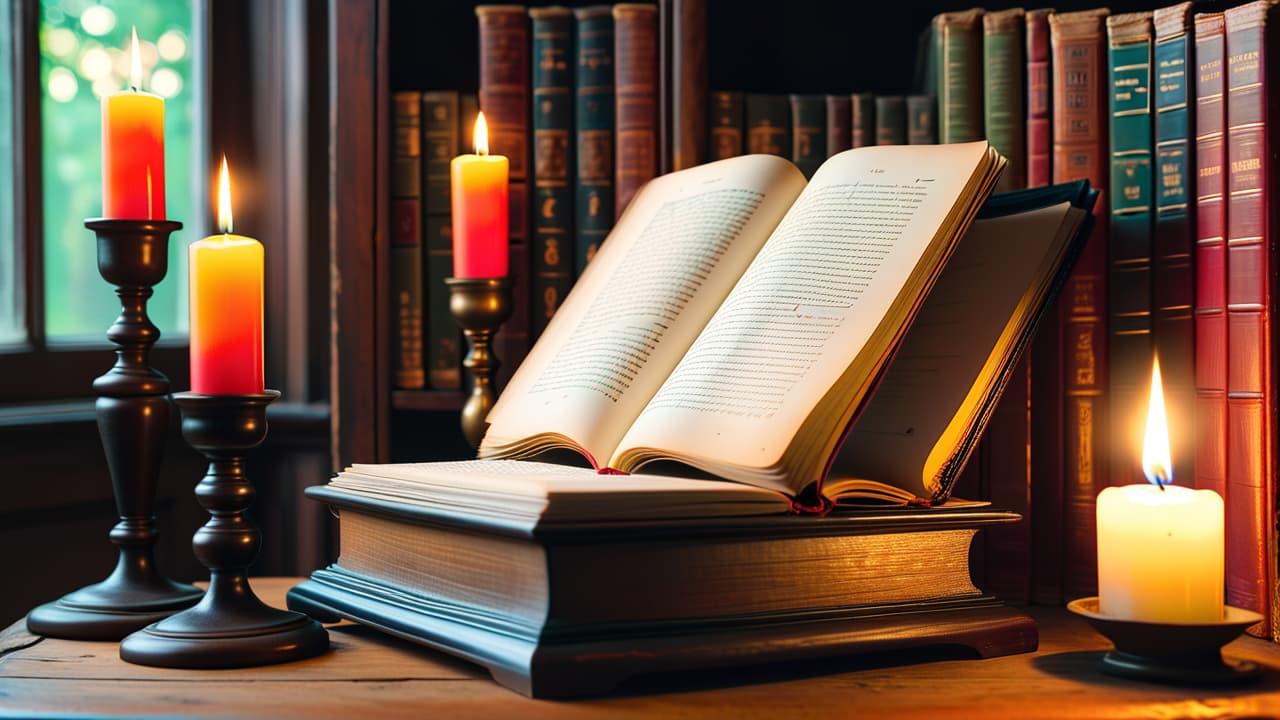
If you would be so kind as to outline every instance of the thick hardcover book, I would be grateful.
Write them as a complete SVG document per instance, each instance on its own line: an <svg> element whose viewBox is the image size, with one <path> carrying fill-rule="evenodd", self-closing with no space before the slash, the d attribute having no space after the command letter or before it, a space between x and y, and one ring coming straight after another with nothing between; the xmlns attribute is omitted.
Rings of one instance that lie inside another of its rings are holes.
<svg viewBox="0 0 1280 720"><path fill-rule="evenodd" d="M655 5L636 3L622 3L613 6L615 49L614 63L615 79L615 179L615 214L621 216L638 188L658 174L658 116L657 9Z"/></svg>
<svg viewBox="0 0 1280 720"><path fill-rule="evenodd" d="M1026 132L1025 83L1024 76L1026 69L1024 35L1025 25L1025 12L1021 7L987 14L983 16L983 126L988 140L1011 162L998 187L1001 191L1026 187Z"/></svg>
<svg viewBox="0 0 1280 720"><path fill-rule="evenodd" d="M907 138L908 144L937 144L936 103L934 95L911 95L906 97L907 127Z"/></svg>
<svg viewBox="0 0 1280 720"><path fill-rule="evenodd" d="M709 71L707 49L707 0L668 0L672 16L670 68L671 78L670 116L667 120L671 127L670 170L681 170L703 163L708 159L708 109L707 104Z"/></svg>
<svg viewBox="0 0 1280 720"><path fill-rule="evenodd" d="M760 153L790 158L792 149L791 107L786 95L747 94L746 102L747 152L753 154Z"/></svg>
<svg viewBox="0 0 1280 720"><path fill-rule="evenodd" d="M580 274L599 248L614 223L614 37L611 7L606 5L575 9L576 28L575 113L576 152L574 274Z"/></svg>
<svg viewBox="0 0 1280 720"><path fill-rule="evenodd" d="M398 92L393 94L392 120L394 133L391 186L392 225L391 242L391 291L395 316L394 346L393 350L395 386L399 388L420 389L426 384L423 357L423 294L421 216L421 110L418 92Z"/></svg>
<svg viewBox="0 0 1280 720"><path fill-rule="evenodd" d="M1154 202L1155 206L1153 295L1152 299L1155 348L1159 357L1168 416L1174 478L1184 485L1194 483L1195 433L1195 345L1193 315L1195 297L1194 232L1195 167L1192 140L1195 136L1193 120L1195 61L1191 19L1192 2L1186 2L1153 11L1155 38L1153 75L1155 162Z"/></svg>
<svg viewBox="0 0 1280 720"><path fill-rule="evenodd" d="M535 342L573 284L572 242L573 194L570 173L574 99L572 85L574 55L572 51L573 14L563 6L531 9L533 44L533 76L534 228L532 250L533 277L530 340Z"/></svg>
<svg viewBox="0 0 1280 720"><path fill-rule="evenodd" d="M1036 9L1025 13L1025 35L1027 68L1026 77L1026 107L1027 115L1026 134L1026 175L1028 187L1035 187L1049 184L1052 180L1051 166L1052 148L1051 120L1052 106L1052 90L1050 68L1050 44L1048 18L1053 11L1049 9Z"/></svg>
<svg viewBox="0 0 1280 720"><path fill-rule="evenodd" d="M808 180L826 158L826 99L820 95L794 95L790 96L792 127L791 159Z"/></svg>
<svg viewBox="0 0 1280 720"><path fill-rule="evenodd" d="M735 91L716 91L710 94L710 127L709 160L718 160L745 154L745 99L743 93Z"/></svg>
<svg viewBox="0 0 1280 720"><path fill-rule="evenodd" d="M852 108L850 96L844 95L827 95L825 100L826 104L826 149L825 156L830 157L838 153L851 148L852 132Z"/></svg>
<svg viewBox="0 0 1280 720"><path fill-rule="evenodd" d="M1276 236L1280 198L1274 197L1280 117L1274 116L1275 98L1269 95L1270 49L1279 20L1273 0L1260 0L1225 10L1227 97L1226 103L1227 189L1227 436L1227 602L1264 614L1268 621L1250 631L1270 638L1275 632L1276 616L1272 615L1276 576L1275 507L1277 408L1276 368L1273 325L1277 276Z"/></svg>
<svg viewBox="0 0 1280 720"><path fill-rule="evenodd" d="M907 144L907 119L906 102L904 96L879 96L875 97L876 117L876 145L900 145Z"/></svg>
<svg viewBox="0 0 1280 720"><path fill-rule="evenodd" d="M1226 244L1227 218L1226 185L1226 65L1224 16L1219 12L1195 14L1196 106L1196 156L1195 363L1196 385L1195 428L1195 487L1214 490L1227 499L1227 389Z"/></svg>
<svg viewBox="0 0 1280 720"><path fill-rule="evenodd" d="M1153 30L1150 11L1107 17L1110 129L1110 228L1108 252L1108 393L1112 447L1110 455L1109 484L1120 485L1145 482L1142 460L1143 440L1152 369L1152 261L1153 203L1151 62Z"/></svg>
<svg viewBox="0 0 1280 720"><path fill-rule="evenodd" d="M1064 289L1058 309L1063 361L1063 552L1063 592L1068 599L1096 593L1096 495L1107 483L1108 432L1106 298L1107 223L1098 221ZM1106 194L1109 177L1107 126L1107 74L1105 8L1071 13L1057 13L1049 17L1053 65L1053 173L1056 182L1085 179Z"/></svg>
<svg viewBox="0 0 1280 720"><path fill-rule="evenodd" d="M852 117L852 125L851 146L855 148L877 144L876 139L875 97L873 93L855 93L851 95Z"/></svg>
<svg viewBox="0 0 1280 720"><path fill-rule="evenodd" d="M976 8L965 11L942 13L933 18L933 25L937 70L939 121L939 138L942 143L968 142L984 137L983 114L983 34L982 19L985 11Z"/></svg>
<svg viewBox="0 0 1280 720"><path fill-rule="evenodd" d="M452 91L422 93L423 128L423 179L424 195L423 244L426 257L423 271L426 305L426 362L429 386L439 389L455 389L461 387L461 362L459 328L449 309L449 294L444 279L453 275L453 257L450 214L450 162L473 139L468 137L464 145L460 139L463 133L470 137L473 128L463 128L459 121L460 105L459 93Z"/></svg>

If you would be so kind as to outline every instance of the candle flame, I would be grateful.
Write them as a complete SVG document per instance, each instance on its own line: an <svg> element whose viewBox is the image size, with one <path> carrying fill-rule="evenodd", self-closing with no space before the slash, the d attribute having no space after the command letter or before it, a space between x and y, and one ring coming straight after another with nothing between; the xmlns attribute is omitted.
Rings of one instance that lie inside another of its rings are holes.
<svg viewBox="0 0 1280 720"><path fill-rule="evenodd" d="M1142 458L1143 471L1149 482L1162 487L1174 481L1170 446L1168 425L1163 394L1160 368L1157 356L1153 361L1153 366L1150 395Z"/></svg>
<svg viewBox="0 0 1280 720"><path fill-rule="evenodd" d="M138 38L136 30L136 26L132 28L131 51L131 61L130 84L133 90L138 91L141 87L142 72Z"/></svg>
<svg viewBox="0 0 1280 720"><path fill-rule="evenodd" d="M231 233L233 229L233 219L231 207L231 198L229 172L227 161L224 154L221 165L218 189L218 221L221 232L225 234Z"/></svg>
<svg viewBox="0 0 1280 720"><path fill-rule="evenodd" d="M473 141L476 155L489 155L489 149L487 123L483 112L479 112L475 123L473 135Z"/></svg>

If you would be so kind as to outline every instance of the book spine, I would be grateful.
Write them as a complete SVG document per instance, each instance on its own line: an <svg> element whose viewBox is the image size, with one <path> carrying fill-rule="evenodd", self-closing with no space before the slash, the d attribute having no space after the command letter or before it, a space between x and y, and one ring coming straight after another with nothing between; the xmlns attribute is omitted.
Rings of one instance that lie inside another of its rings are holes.
<svg viewBox="0 0 1280 720"><path fill-rule="evenodd" d="M441 389L456 389L461 387L461 364L459 328L449 309L449 294L444 279L453 275L450 190L450 164L462 145L461 135L470 134L471 128L464 129L459 120L460 102L458 92L423 92L422 99L423 125L423 175L424 197L423 245L426 257L423 272L427 313L427 329L426 362L430 387Z"/></svg>
<svg viewBox="0 0 1280 720"><path fill-rule="evenodd" d="M570 175L573 104L572 84L573 62L572 43L573 21L571 11L560 7L531 9L533 44L533 100L534 234L532 247L533 265L530 341L536 341L572 285L572 246L571 221L573 209Z"/></svg>
<svg viewBox="0 0 1280 720"><path fill-rule="evenodd" d="M842 95L826 95L826 156L829 157L851 148L852 132L852 109L850 96Z"/></svg>
<svg viewBox="0 0 1280 720"><path fill-rule="evenodd" d="M1267 33L1272 1L1260 0L1225 10L1227 194L1226 274L1227 342L1227 486L1226 511L1228 528L1226 577L1227 603L1259 612L1270 620L1276 563L1274 521L1276 418L1272 318L1276 273L1273 199L1269 179L1275 162L1267 83L1268 53ZM1270 621L1249 631L1266 637L1273 633Z"/></svg>
<svg viewBox="0 0 1280 720"><path fill-rule="evenodd" d="M1110 230L1108 252L1108 389L1113 446L1110 456L1110 484L1120 485L1145 482L1141 458L1152 360L1152 165L1151 67L1152 25L1149 11L1107 17L1109 45L1108 61L1110 126Z"/></svg>
<svg viewBox="0 0 1280 720"><path fill-rule="evenodd" d="M614 54L613 21L610 6L594 6L576 10L575 116L574 125L576 135L575 218L574 266L576 274L580 274L606 237L614 221L614 73L613 60Z"/></svg>
<svg viewBox="0 0 1280 720"><path fill-rule="evenodd" d="M708 94L707 17L707 0L673 0L672 32L673 41L671 70L673 89L671 100L671 117L672 147L671 170L682 170L707 161Z"/></svg>
<svg viewBox="0 0 1280 720"><path fill-rule="evenodd" d="M1024 103L1025 82L1023 77L1026 67L1024 57L1024 12L1021 8L990 13L983 16L983 125L988 140L1009 162L999 180L996 192L1022 188L1026 186L1025 162L1026 114Z"/></svg>
<svg viewBox="0 0 1280 720"><path fill-rule="evenodd" d="M1227 400L1226 253L1226 178L1225 27L1222 12L1195 14L1196 112L1196 170L1195 349L1196 398L1195 423L1195 487L1215 490L1226 499Z"/></svg>
<svg viewBox="0 0 1280 720"><path fill-rule="evenodd" d="M940 14L934 19L935 41L938 46L938 63L940 138L942 143L968 142L984 138L982 86L982 10Z"/></svg>
<svg viewBox="0 0 1280 720"><path fill-rule="evenodd" d="M852 126L851 147L856 148L876 144L875 96L870 93L856 93L851 95L852 117Z"/></svg>
<svg viewBox="0 0 1280 720"><path fill-rule="evenodd" d="M937 144L936 103L933 95L911 95L906 98L907 124L907 136L908 144Z"/></svg>
<svg viewBox="0 0 1280 720"><path fill-rule="evenodd" d="M674 85L674 45L676 41L674 35L673 0L657 0L656 6L657 50L656 48L657 68L656 116L657 120L657 145L656 149L658 174L665 174L671 171L673 131L674 118L672 112Z"/></svg>
<svg viewBox="0 0 1280 720"><path fill-rule="evenodd" d="M509 210L510 270L514 285L514 299L511 316L494 336L496 352L501 361L497 381L500 389L527 353L531 298L528 292L530 273L527 248L530 227L529 196L531 79L530 70L531 48L527 10L520 5L481 5L476 8L479 25L480 66L479 71L479 103L488 123L491 153L509 156Z"/></svg>
<svg viewBox="0 0 1280 720"><path fill-rule="evenodd" d="M615 215L620 216L638 189L658 174L657 55L657 20L656 5L624 3L613 6L615 42L615 150L616 154Z"/></svg>
<svg viewBox="0 0 1280 720"><path fill-rule="evenodd" d="M781 95L747 94L746 99L747 153L773 154L788 158L791 156L792 142L791 113L787 96Z"/></svg>
<svg viewBox="0 0 1280 720"><path fill-rule="evenodd" d="M1052 93L1050 67L1050 47L1048 18L1052 11L1044 9L1028 11L1025 17L1027 70L1027 104L1026 175L1028 187L1037 187L1050 184L1052 176L1051 168L1052 146L1051 127Z"/></svg>
<svg viewBox="0 0 1280 720"><path fill-rule="evenodd" d="M905 100L903 96L877 96L875 100L876 114L876 145L902 145L907 144L907 120Z"/></svg>
<svg viewBox="0 0 1280 720"><path fill-rule="evenodd" d="M391 205L393 225L391 235L391 291L395 318L394 347L393 351L395 387L408 389L419 389L425 386L425 372L423 362L423 303L421 218L421 162L419 93L413 92L396 92L392 96L393 150L391 173Z"/></svg>
<svg viewBox="0 0 1280 720"><path fill-rule="evenodd" d="M1097 590L1095 498L1105 482L1107 438L1106 291L1107 225L1104 217L1096 225L1063 289L1059 303L1063 380L1063 568L1063 592L1066 597L1088 596ZM1053 59L1053 170L1055 183L1085 178L1104 194L1108 187L1106 105L1105 9L1050 15L1050 30Z"/></svg>
<svg viewBox="0 0 1280 720"><path fill-rule="evenodd" d="M1160 359L1169 424L1174 479L1189 485L1194 479L1195 438L1192 430L1195 413L1195 350L1193 317L1194 295L1193 214L1194 182L1191 139L1194 135L1192 108L1193 47L1190 20L1190 1L1153 11L1153 23L1155 30L1154 73L1156 180L1153 195L1155 206L1153 296L1153 328L1156 351Z"/></svg>
<svg viewBox="0 0 1280 720"><path fill-rule="evenodd" d="M791 159L807 178L811 178L825 158L825 119L826 107L824 97L819 95L790 95L792 131Z"/></svg>
<svg viewBox="0 0 1280 720"><path fill-rule="evenodd" d="M711 94L709 160L720 160L744 154L745 101L742 92L716 91Z"/></svg>

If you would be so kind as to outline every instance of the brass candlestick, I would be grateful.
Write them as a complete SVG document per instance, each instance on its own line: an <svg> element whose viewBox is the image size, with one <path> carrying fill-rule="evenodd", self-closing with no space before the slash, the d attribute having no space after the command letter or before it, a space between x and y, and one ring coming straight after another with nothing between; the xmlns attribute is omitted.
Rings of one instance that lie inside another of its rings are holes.
<svg viewBox="0 0 1280 720"><path fill-rule="evenodd" d="M468 352L462 363L472 374L473 386L462 412L461 422L464 435L470 446L477 449L487 427L486 417L498 398L493 379L500 362L492 347L492 337L511 314L512 280L508 277L498 278L445 278L450 291L450 310L463 331L468 343Z"/></svg>
<svg viewBox="0 0 1280 720"><path fill-rule="evenodd" d="M34 609L27 618L28 629L34 634L80 640L118 640L136 630L197 602L202 592L196 587L167 580L156 569L153 552L157 534L154 506L161 456L169 421L169 378L148 365L148 355L160 332L147 317L146 306L155 285L167 275L168 239L182 224L163 220L91 219L84 224L96 233L98 265L101 276L115 287L123 310L106 335L116 347L117 360L113 368L94 381L97 421L112 482L119 520L108 536L119 549L118 563L109 578Z"/></svg>

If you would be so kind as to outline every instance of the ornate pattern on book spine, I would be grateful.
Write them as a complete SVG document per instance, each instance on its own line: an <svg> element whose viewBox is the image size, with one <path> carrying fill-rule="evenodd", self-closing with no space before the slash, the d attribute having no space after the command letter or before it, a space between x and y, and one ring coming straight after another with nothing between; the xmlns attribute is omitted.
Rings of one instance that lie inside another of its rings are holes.
<svg viewBox="0 0 1280 720"><path fill-rule="evenodd" d="M1026 76L1027 87L1026 166L1027 186L1034 187L1048 185L1051 181L1052 138L1051 133L1051 102L1050 49L1048 18L1052 11L1047 9L1028 10L1025 17L1027 71Z"/></svg>
<svg viewBox="0 0 1280 720"><path fill-rule="evenodd" d="M851 98L846 95L827 95L825 100L826 104L826 156L830 157L851 148L852 132L852 109Z"/></svg>
<svg viewBox="0 0 1280 720"><path fill-rule="evenodd" d="M595 6L576 10L575 118L574 123L576 139L575 211L576 215L574 253L575 273L580 274L606 237L614 222L614 71L613 58L614 46L613 21L610 6Z"/></svg>
<svg viewBox="0 0 1280 720"><path fill-rule="evenodd" d="M461 137L472 134L470 128L464 129L459 121L460 103L458 92L451 91L422 93L423 127L424 247L426 255L424 268L427 329L426 360L429 386L439 389L458 389L461 385L460 330L449 309L449 294L444 279L453 275L450 190L450 163L464 145Z"/></svg>
<svg viewBox="0 0 1280 720"><path fill-rule="evenodd" d="M985 12L979 8L965 11L938 14L933 20L936 60L940 65L937 71L938 84L939 136L942 143L968 142L983 139L982 34L982 17Z"/></svg>
<svg viewBox="0 0 1280 720"><path fill-rule="evenodd" d="M743 93L735 91L716 91L711 94L709 160L720 160L744 154L744 145L745 102Z"/></svg>
<svg viewBox="0 0 1280 720"><path fill-rule="evenodd" d="M425 386L425 374L423 362L423 304L421 219L420 148L420 105L418 92L397 92L392 95L393 149L391 168L391 215L392 221L390 267L392 306L394 310L394 378L396 388L419 389Z"/></svg>
<svg viewBox="0 0 1280 720"><path fill-rule="evenodd" d="M1026 139L1024 100L1024 74L1026 70L1024 56L1024 12L1020 7L1009 10L988 13L983 18L983 53L984 83L983 122L987 138L997 150L1009 160L996 188L997 192L1026 187L1025 143Z"/></svg>
<svg viewBox="0 0 1280 720"><path fill-rule="evenodd" d="M876 144L875 96L871 93L855 93L851 95L852 117L852 126L851 147L856 148Z"/></svg>
<svg viewBox="0 0 1280 720"><path fill-rule="evenodd" d="M1109 484L1120 485L1145 482L1141 459L1152 359L1152 164L1151 58L1153 30L1149 11L1107 17L1108 40L1111 184L1108 259L1109 320L1108 357L1111 446Z"/></svg>
<svg viewBox="0 0 1280 720"><path fill-rule="evenodd" d="M623 3L613 6L615 50L614 62L615 78L615 117L616 123L615 146L616 157L615 214L620 216L638 189L658 174L658 64L657 9L653 4Z"/></svg>
<svg viewBox="0 0 1280 720"><path fill-rule="evenodd" d="M1249 632L1272 637L1276 618L1271 615L1275 582L1276 401L1273 317L1277 277L1276 240L1277 199L1272 196L1276 157L1275 118L1270 117L1275 98L1268 97L1268 25L1277 21L1273 0L1260 0L1225 10L1227 73L1227 252L1227 474L1226 521L1230 531L1227 546L1227 602L1262 613L1269 621Z"/></svg>
<svg viewBox="0 0 1280 720"><path fill-rule="evenodd" d="M787 158L791 158L792 142L791 113L788 97L783 95L747 94L746 101L747 153L757 153L772 154Z"/></svg>
<svg viewBox="0 0 1280 720"><path fill-rule="evenodd" d="M907 116L905 98L899 95L893 96L877 96L875 100L876 114L876 145L900 145L907 144Z"/></svg>
<svg viewBox="0 0 1280 720"><path fill-rule="evenodd" d="M1193 230L1194 166L1192 162L1192 80L1194 70L1190 2L1153 11L1155 37L1153 78L1155 107L1154 130L1156 162L1153 296L1153 329L1156 349L1160 359L1170 426L1174 479L1183 484L1193 484L1195 443L1193 430L1195 414L1194 339L1193 314L1194 297Z"/></svg>
<svg viewBox="0 0 1280 720"><path fill-rule="evenodd" d="M907 134L908 144L937 144L936 104L934 95L911 95L906 97L907 123Z"/></svg>
<svg viewBox="0 0 1280 720"><path fill-rule="evenodd" d="M570 152L574 98L572 92L573 57L572 50L573 17L570 11L561 7L531 9L533 44L533 113L534 191L533 288L530 339L535 342L572 286L572 239L573 193L570 183Z"/></svg>
<svg viewBox="0 0 1280 720"><path fill-rule="evenodd" d="M1063 361L1063 551L1063 592L1067 598L1096 593L1096 495L1105 484L1107 439L1106 290L1107 224L1104 217L1098 221L1058 301ZM1105 195L1108 187L1105 28L1106 9L1050 15L1049 21L1053 58L1053 167L1055 183L1085 178Z"/></svg>

